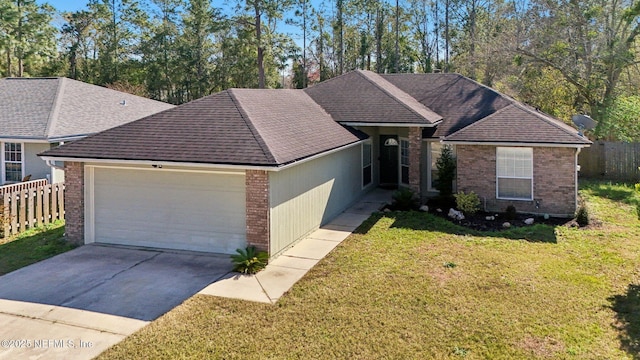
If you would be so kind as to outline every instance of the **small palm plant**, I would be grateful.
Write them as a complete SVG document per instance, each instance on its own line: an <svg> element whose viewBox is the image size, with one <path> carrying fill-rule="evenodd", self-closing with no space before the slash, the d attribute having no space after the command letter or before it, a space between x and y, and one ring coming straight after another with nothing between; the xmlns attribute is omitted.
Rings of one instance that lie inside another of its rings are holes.
<svg viewBox="0 0 640 360"><path fill-rule="evenodd" d="M244 249L236 249L237 254L230 255L234 266L233 271L239 272L245 274L254 274L263 269L267 265L268 259L268 254L263 251L257 251L253 245Z"/></svg>

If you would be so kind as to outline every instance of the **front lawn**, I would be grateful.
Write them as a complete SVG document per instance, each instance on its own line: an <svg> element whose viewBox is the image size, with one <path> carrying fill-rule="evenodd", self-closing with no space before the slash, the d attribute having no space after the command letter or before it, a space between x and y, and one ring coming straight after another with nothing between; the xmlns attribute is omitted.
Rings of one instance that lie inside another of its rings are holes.
<svg viewBox="0 0 640 360"><path fill-rule="evenodd" d="M590 182L581 186L591 214L602 221L601 225L582 229L541 225L493 233L471 232L432 215L423 213L389 213L374 215L353 235L314 268L275 305L270 305L198 295L102 354L101 359L143 358L242 359L384 359L482 359L486 358L515 359L640 359L640 222L637 218L631 187Z"/></svg>
<svg viewBox="0 0 640 360"><path fill-rule="evenodd" d="M75 247L64 240L64 222L60 221L38 228L31 229L14 237L6 238L0 238L0 275L5 274L31 264L70 250Z"/></svg>

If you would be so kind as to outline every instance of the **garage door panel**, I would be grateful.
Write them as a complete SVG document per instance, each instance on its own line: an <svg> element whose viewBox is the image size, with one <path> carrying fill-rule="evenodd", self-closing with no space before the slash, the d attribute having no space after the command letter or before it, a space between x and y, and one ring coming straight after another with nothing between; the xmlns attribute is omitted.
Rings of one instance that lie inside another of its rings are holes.
<svg viewBox="0 0 640 360"><path fill-rule="evenodd" d="M163 171L152 172L143 170L94 168L94 217L95 241L103 243L227 253L233 253L238 248L246 246L245 199L244 175L226 174L194 173Z"/></svg>

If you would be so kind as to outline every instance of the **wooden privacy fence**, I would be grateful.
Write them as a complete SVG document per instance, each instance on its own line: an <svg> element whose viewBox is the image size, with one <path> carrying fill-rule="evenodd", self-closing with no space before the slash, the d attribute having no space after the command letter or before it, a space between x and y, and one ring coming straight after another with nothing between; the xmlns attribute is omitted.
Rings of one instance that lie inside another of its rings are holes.
<svg viewBox="0 0 640 360"><path fill-rule="evenodd" d="M606 179L626 181L638 181L640 178L640 170L637 169L640 165L640 143L630 143L599 141L594 141L591 147L582 149L579 155L580 175L587 177L597 177Z"/></svg>
<svg viewBox="0 0 640 360"><path fill-rule="evenodd" d="M17 234L28 229L50 223L59 220L64 220L64 183L56 183L21 189L22 190L6 193L0 197L0 203L2 206L0 209L0 225L2 225L2 236L6 237Z"/></svg>

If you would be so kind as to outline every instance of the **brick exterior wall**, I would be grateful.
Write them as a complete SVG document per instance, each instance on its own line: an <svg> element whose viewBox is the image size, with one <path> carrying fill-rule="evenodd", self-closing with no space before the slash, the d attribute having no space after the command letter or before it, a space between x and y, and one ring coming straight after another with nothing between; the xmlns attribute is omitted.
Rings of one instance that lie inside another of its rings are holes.
<svg viewBox="0 0 640 360"><path fill-rule="evenodd" d="M246 237L248 246L254 246L258 249L270 253L270 229L269 184L269 176L267 171L257 170L246 170Z"/></svg>
<svg viewBox="0 0 640 360"><path fill-rule="evenodd" d="M422 138L422 129L418 127L411 127L409 130L409 184L410 189L416 193L420 198L421 182L421 170Z"/></svg>
<svg viewBox="0 0 640 360"><path fill-rule="evenodd" d="M575 162L576 148L533 147L533 193L534 201L523 201L501 200L496 199L496 146L467 145L457 145L456 149L457 155L457 190L468 192L472 190L478 194L482 200L486 199L487 211L503 212L508 205L513 205L518 212L537 214L548 214L558 216L573 216L577 207L575 186L576 180ZM536 199L540 208L536 208Z"/></svg>
<svg viewBox="0 0 640 360"><path fill-rule="evenodd" d="M84 163L78 162L65 162L65 195L64 199L65 213L65 236L67 241L79 245L84 244L84 190Z"/></svg>

